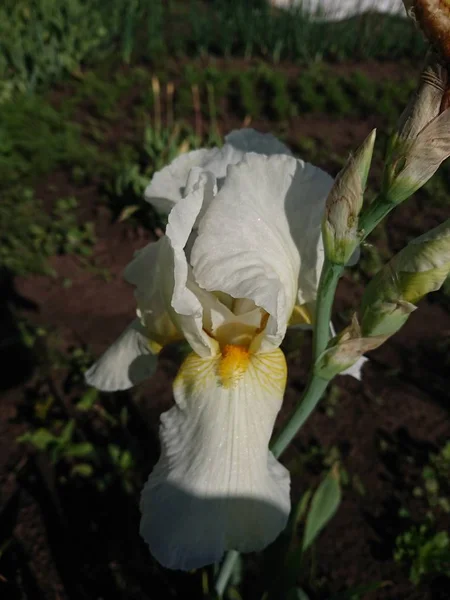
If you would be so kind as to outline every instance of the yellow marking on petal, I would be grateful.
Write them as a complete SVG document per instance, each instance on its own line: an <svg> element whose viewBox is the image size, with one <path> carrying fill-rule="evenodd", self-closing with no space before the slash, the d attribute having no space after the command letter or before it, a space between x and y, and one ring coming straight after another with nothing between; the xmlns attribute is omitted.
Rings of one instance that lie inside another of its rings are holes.
<svg viewBox="0 0 450 600"><path fill-rule="evenodd" d="M209 378L213 375L218 359L217 357L203 358L192 351L184 360L179 370L174 382L174 388L179 387L185 388L187 395L194 394L199 390L208 387Z"/></svg>
<svg viewBox="0 0 450 600"><path fill-rule="evenodd" d="M222 357L220 360L218 367L218 372L222 385L226 388L230 388L236 384L247 370L250 360L250 355L247 347L229 344L224 346L222 350Z"/></svg>
<svg viewBox="0 0 450 600"><path fill-rule="evenodd" d="M287 367L284 353L278 348L270 352L252 354L250 360L249 376L250 376L254 386L257 385L262 388L270 395L276 396L284 391L286 385L287 375Z"/></svg>
<svg viewBox="0 0 450 600"><path fill-rule="evenodd" d="M312 314L305 303L302 305L296 305L293 310L289 322L289 326L299 325L304 324L308 324L308 325L312 324Z"/></svg>
<svg viewBox="0 0 450 600"><path fill-rule="evenodd" d="M263 389L268 397L276 398L283 394L286 385L287 371L286 361L283 353L279 348L270 352L258 354L252 354L244 347L230 345L223 349L222 356L203 358L192 352L186 358L182 364L174 382L174 389L180 388L184 390L182 396L188 397L199 393L208 388L224 388L231 391L237 384L244 383L251 390Z"/></svg>

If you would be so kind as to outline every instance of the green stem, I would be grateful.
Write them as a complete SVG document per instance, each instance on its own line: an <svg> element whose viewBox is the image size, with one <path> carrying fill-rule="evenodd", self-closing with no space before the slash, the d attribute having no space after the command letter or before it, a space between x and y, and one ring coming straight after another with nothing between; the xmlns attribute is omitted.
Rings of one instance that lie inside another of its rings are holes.
<svg viewBox="0 0 450 600"><path fill-rule="evenodd" d="M219 598L222 598L227 585L228 581L232 574L236 563L239 556L239 552L235 550L230 550L226 555L224 560L221 566L219 574L216 583L216 591Z"/></svg>
<svg viewBox="0 0 450 600"><path fill-rule="evenodd" d="M329 339L329 333L331 314L336 288L340 277L344 269L344 266L334 264L325 259L319 283L315 319L315 326L313 342L313 363L315 363L327 346Z"/></svg>
<svg viewBox="0 0 450 600"><path fill-rule="evenodd" d="M396 206L394 203L390 202L381 194L374 199L374 201L363 210L360 216L359 221L360 241L363 241L388 214Z"/></svg>
<svg viewBox="0 0 450 600"><path fill-rule="evenodd" d="M290 418L281 431L273 444L271 444L271 451L277 459L284 451L317 405L323 394L329 382L330 381L321 378L313 374L310 379L299 403Z"/></svg>

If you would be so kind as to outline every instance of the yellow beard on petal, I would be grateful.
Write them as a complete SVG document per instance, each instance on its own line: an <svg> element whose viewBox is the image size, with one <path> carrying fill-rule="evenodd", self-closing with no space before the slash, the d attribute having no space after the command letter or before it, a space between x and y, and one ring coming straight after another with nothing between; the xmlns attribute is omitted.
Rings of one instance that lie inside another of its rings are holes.
<svg viewBox="0 0 450 600"><path fill-rule="evenodd" d="M222 350L222 355L219 360L218 373L221 383L225 388L229 388L239 381L248 368L250 360L250 354L247 347L229 344L224 346Z"/></svg>
<svg viewBox="0 0 450 600"><path fill-rule="evenodd" d="M225 355L221 354L211 357L203 358L194 353L189 354L181 366L174 382L174 390L182 390L181 397L187 396L192 397L204 393L208 389L213 389L232 396L242 384L247 388L250 394L252 389L261 389L268 398L276 398L283 395L286 384L287 372L287 366L283 352L279 349L266 353L251 353L243 346L230 346ZM180 407L184 408L183 403L178 401Z"/></svg>

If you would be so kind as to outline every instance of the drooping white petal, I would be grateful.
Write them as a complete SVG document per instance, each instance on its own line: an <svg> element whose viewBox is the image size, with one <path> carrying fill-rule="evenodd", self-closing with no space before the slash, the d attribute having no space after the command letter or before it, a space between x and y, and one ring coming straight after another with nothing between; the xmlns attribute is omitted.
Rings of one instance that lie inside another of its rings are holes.
<svg viewBox="0 0 450 600"><path fill-rule="evenodd" d="M157 361L157 352L154 351L145 334L145 330L136 319L106 351L100 358L85 374L85 379L88 384L104 391L114 391L127 389L153 375Z"/></svg>
<svg viewBox="0 0 450 600"><path fill-rule="evenodd" d="M185 361L174 384L176 406L162 416L160 433L162 446L161 458L149 478L141 497L141 533L155 558L163 565L170 568L188 570L219 561L229 548L245 552L260 550L274 540L285 526L290 510L288 471L269 453L268 445L275 419L281 405L286 380L286 364L281 350L249 356L241 349L237 356L202 359L192 354Z"/></svg>
<svg viewBox="0 0 450 600"><path fill-rule="evenodd" d="M314 299L323 258L323 249L321 241L321 220L327 195L332 183L331 177L313 166L285 155L267 157L249 153L238 166L230 167L224 184L212 202L200 224L191 255L195 278L204 289L224 292L236 298L249 298L271 315L266 328L266 342L277 346L281 342L295 302L302 304ZM261 350L268 349L263 343Z"/></svg>
<svg viewBox="0 0 450 600"><path fill-rule="evenodd" d="M277 154L291 154L289 149L271 134L263 134L251 129L235 130L225 137L225 145L221 148L202 149L183 154L175 159L166 167L154 175L144 194L146 200L162 213L168 214L172 208L187 192L188 176L192 182L191 170L197 167L195 175L197 179L202 171L208 171L218 179L224 179L228 165L236 164L242 160L245 152L255 152L268 155Z"/></svg>

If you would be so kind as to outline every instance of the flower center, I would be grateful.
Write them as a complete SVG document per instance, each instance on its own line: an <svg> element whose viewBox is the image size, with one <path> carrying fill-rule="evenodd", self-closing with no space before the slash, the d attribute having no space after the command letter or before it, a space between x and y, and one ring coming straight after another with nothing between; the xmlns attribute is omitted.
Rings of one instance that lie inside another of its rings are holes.
<svg viewBox="0 0 450 600"><path fill-rule="evenodd" d="M214 292L217 298L225 309L221 315L222 321L215 319L215 327L213 323L215 318L209 318L208 326L204 328L210 336L218 342L217 369L217 375L222 386L226 388L231 388L242 378L249 366L252 354L257 351L258 343L254 344L267 325L269 315L266 311L255 305L254 301L247 299L236 299L221 292Z"/></svg>
<svg viewBox="0 0 450 600"><path fill-rule="evenodd" d="M237 321L233 322L227 322L220 326L215 332L213 337L218 341L222 350L228 346L239 346L248 348L259 330L259 326L250 325Z"/></svg>
<svg viewBox="0 0 450 600"><path fill-rule="evenodd" d="M247 347L237 345L227 344L222 348L222 355L219 360L218 373L222 384L225 388L229 388L235 385L241 378L247 369L250 361L250 354Z"/></svg>

